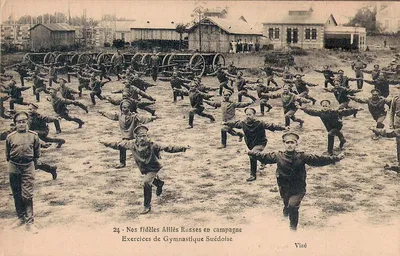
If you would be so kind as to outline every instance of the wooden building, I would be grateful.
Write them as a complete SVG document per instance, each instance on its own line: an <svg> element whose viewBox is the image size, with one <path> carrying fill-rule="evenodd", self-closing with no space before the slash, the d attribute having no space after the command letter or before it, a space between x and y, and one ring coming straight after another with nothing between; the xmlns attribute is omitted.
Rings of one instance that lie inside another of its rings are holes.
<svg viewBox="0 0 400 256"><path fill-rule="evenodd" d="M200 50L200 38L201 40L201 52L220 52L225 53L230 52L231 48L230 44L232 41L236 42L241 39L243 41L254 43L259 42L262 35L262 33L254 30L249 24L242 19L236 19L236 20L213 17L206 17L200 21L200 27L198 22L189 28L189 50Z"/></svg>
<svg viewBox="0 0 400 256"><path fill-rule="evenodd" d="M75 43L75 29L67 24L65 23L51 23L47 24L37 24L29 29L30 33L31 43L31 50L34 51L59 50L66 49L73 47Z"/></svg>
<svg viewBox="0 0 400 256"><path fill-rule="evenodd" d="M169 51L173 49L179 49L181 36L176 30L176 26L179 24L172 21L168 21L157 20L153 21L136 21L131 25L130 34L130 38L132 45L137 46L141 49L150 49L156 47L162 50ZM187 33L183 33L182 38L183 42L187 37Z"/></svg>
<svg viewBox="0 0 400 256"><path fill-rule="evenodd" d="M338 26L337 22L332 14L325 14L322 12L315 12L311 7L310 9L290 10L285 13L281 13L277 12L275 16L271 16L263 24L263 28L264 35L270 39L275 49L290 47L299 47L305 49L332 48L359 49L365 49L366 37L365 28L355 27L348 27Z"/></svg>
<svg viewBox="0 0 400 256"><path fill-rule="evenodd" d="M157 40L176 41L180 41L180 35L175 30L177 25L174 21L164 22L142 21L135 21L131 26L130 33L131 31L131 41L148 40Z"/></svg>

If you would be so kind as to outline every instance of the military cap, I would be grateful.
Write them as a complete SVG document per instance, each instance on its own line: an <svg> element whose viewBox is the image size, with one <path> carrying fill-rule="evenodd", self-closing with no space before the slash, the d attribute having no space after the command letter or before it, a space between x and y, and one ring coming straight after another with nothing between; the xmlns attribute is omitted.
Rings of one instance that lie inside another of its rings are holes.
<svg viewBox="0 0 400 256"><path fill-rule="evenodd" d="M287 87L291 88L292 87L291 84L287 83L286 82L283 86L283 88Z"/></svg>
<svg viewBox="0 0 400 256"><path fill-rule="evenodd" d="M236 74L241 75L243 75L243 73L244 72L240 71Z"/></svg>
<svg viewBox="0 0 400 256"><path fill-rule="evenodd" d="M392 59L391 63L396 63L397 60L396 59Z"/></svg>
<svg viewBox="0 0 400 256"><path fill-rule="evenodd" d="M345 72L341 69L337 71L339 72L337 73L343 73Z"/></svg>
<svg viewBox="0 0 400 256"><path fill-rule="evenodd" d="M293 132L288 132L284 134L283 133L282 138L284 142L289 141L296 141L296 143L299 139L299 135Z"/></svg>
<svg viewBox="0 0 400 256"><path fill-rule="evenodd" d="M374 67L380 67L378 66L380 65L376 64L372 67L376 68Z"/></svg>
<svg viewBox="0 0 400 256"><path fill-rule="evenodd" d="M257 81L257 83L263 83L264 82L263 78L258 78Z"/></svg>
<svg viewBox="0 0 400 256"><path fill-rule="evenodd" d="M27 118L27 120L29 116L27 112L23 111L19 111L21 112L18 112L14 115L13 120L14 123L16 123L16 121L17 117L23 114L24 116L25 114Z"/></svg>
<svg viewBox="0 0 400 256"><path fill-rule="evenodd" d="M304 75L299 74L295 74L294 78L295 76L295 78L300 77L300 78Z"/></svg>
<svg viewBox="0 0 400 256"><path fill-rule="evenodd" d="M125 104L129 105L127 106L130 107L132 103L129 99L125 98L121 101L120 106L120 110L122 110L122 106Z"/></svg>
<svg viewBox="0 0 400 256"><path fill-rule="evenodd" d="M39 107L38 105L34 103L32 103L28 104L36 109L40 108Z"/></svg>
<svg viewBox="0 0 400 256"><path fill-rule="evenodd" d="M320 103L321 107L323 103L326 102L330 105L331 103L329 100L325 99L323 100L320 101Z"/></svg>
<svg viewBox="0 0 400 256"><path fill-rule="evenodd" d="M149 130L146 126L142 125L140 125L136 127L133 132L136 135L143 134L147 134L148 129Z"/></svg>
<svg viewBox="0 0 400 256"><path fill-rule="evenodd" d="M371 93L376 92L378 92L380 95L381 91L378 89L373 89L372 88Z"/></svg>
<svg viewBox="0 0 400 256"><path fill-rule="evenodd" d="M249 107L245 109L245 113L247 113L247 111L252 111L254 115L255 113L256 115L256 110L254 108L250 107Z"/></svg>

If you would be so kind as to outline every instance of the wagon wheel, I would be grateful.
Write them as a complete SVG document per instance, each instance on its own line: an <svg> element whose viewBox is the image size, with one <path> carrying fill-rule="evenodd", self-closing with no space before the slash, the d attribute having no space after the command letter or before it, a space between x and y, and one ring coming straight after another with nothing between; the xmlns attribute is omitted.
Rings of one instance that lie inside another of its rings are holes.
<svg viewBox="0 0 400 256"><path fill-rule="evenodd" d="M81 54L78 53L74 54L71 58L71 64L74 65L78 64L78 59L80 55Z"/></svg>
<svg viewBox="0 0 400 256"><path fill-rule="evenodd" d="M212 72L215 72L216 71L218 66L221 65L221 66L225 66L225 58L221 53L217 53L213 58L212 63Z"/></svg>
<svg viewBox="0 0 400 256"><path fill-rule="evenodd" d="M151 64L151 56L153 55L146 53L142 56L140 63L142 63L140 64L147 66L148 68Z"/></svg>
<svg viewBox="0 0 400 256"><path fill-rule="evenodd" d="M135 53L131 59L131 62L136 61L137 63L141 63L140 62L142 58L142 54L140 53L136 53L136 55Z"/></svg>
<svg viewBox="0 0 400 256"><path fill-rule="evenodd" d="M79 55L78 59L77 64L88 64L92 61L92 57L88 54L87 53L83 53Z"/></svg>
<svg viewBox="0 0 400 256"><path fill-rule="evenodd" d="M204 74L206 66L205 60L203 56L201 54L197 53L191 57L189 62L189 66L196 76L200 77Z"/></svg>
<svg viewBox="0 0 400 256"><path fill-rule="evenodd" d="M101 55L105 53L101 52L98 52L100 53L94 53L96 54L95 59L96 63L97 63Z"/></svg>
<svg viewBox="0 0 400 256"><path fill-rule="evenodd" d="M32 62L31 58L31 54L30 53L26 53L23 57L23 63L29 63L31 60Z"/></svg>
<svg viewBox="0 0 400 256"><path fill-rule="evenodd" d="M58 63L64 63L67 59L67 54L63 53L59 54L58 54L55 59L55 62Z"/></svg>
<svg viewBox="0 0 400 256"><path fill-rule="evenodd" d="M121 66L119 67L125 69L125 58L123 54L120 55L120 58L117 57L117 54L113 54L111 58L111 63L112 63L114 67L118 64Z"/></svg>
<svg viewBox="0 0 400 256"><path fill-rule="evenodd" d="M99 67L100 64L104 64L106 68L106 71L109 72L112 70L113 66L114 65L109 65L112 64L112 55L111 55L108 53L103 53L99 55L98 55L96 63Z"/></svg>
<svg viewBox="0 0 400 256"><path fill-rule="evenodd" d="M165 54L162 60L162 66L164 66L168 65L168 60L171 55L172 54Z"/></svg>
<svg viewBox="0 0 400 256"><path fill-rule="evenodd" d="M43 60L43 64L48 64L55 63L56 56L55 53L51 52L50 52L46 53L46 54Z"/></svg>

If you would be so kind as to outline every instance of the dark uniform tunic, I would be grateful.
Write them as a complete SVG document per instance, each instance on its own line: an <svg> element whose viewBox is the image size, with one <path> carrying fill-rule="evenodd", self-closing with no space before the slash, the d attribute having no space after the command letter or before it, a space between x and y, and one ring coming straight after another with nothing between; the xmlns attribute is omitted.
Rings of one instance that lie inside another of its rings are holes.
<svg viewBox="0 0 400 256"><path fill-rule="evenodd" d="M360 103L367 103L369 111L376 122L379 118L384 117L385 117L387 113L385 109L385 105L391 106L390 105L390 101L383 97L378 97L380 98L375 99L371 97L367 99L362 99L353 97L352 100L353 100Z"/></svg>
<svg viewBox="0 0 400 256"><path fill-rule="evenodd" d="M267 129L271 131L280 130L285 130L285 127L278 125L263 122L263 121L258 120L254 120L252 121L241 121L231 122L225 123L229 126L233 128L243 129L243 130L245 137L245 141L247 146L251 151L256 145L261 145L265 146L267 143L267 139L265 130Z"/></svg>
<svg viewBox="0 0 400 256"><path fill-rule="evenodd" d="M366 82L375 86L375 90L376 89L380 90L381 94L381 96L386 98L388 97L390 93L389 90L389 86L390 84L394 85L396 84L400 84L400 81L392 80L388 80L384 78L379 78L377 79L372 81L368 80L363 80Z"/></svg>
<svg viewBox="0 0 400 256"><path fill-rule="evenodd" d="M16 196L26 199L30 199L33 197L34 177L34 162L40 157L40 143L38 135L34 131L20 132L15 131L8 135L6 139L6 158L9 165L10 179L15 178L18 180L16 183L10 182L16 202L16 208L17 206L17 200ZM20 186L20 191L17 190L16 186ZM16 175L19 177L13 177Z"/></svg>
<svg viewBox="0 0 400 256"><path fill-rule="evenodd" d="M276 176L280 192L282 198L294 195L306 193L306 170L305 165L307 164L313 166L322 166L335 163L341 160L340 158L335 156L321 156L299 152L284 152L281 151L277 152L269 153L253 152L249 152L249 155L255 156L259 161L265 164L277 164Z"/></svg>

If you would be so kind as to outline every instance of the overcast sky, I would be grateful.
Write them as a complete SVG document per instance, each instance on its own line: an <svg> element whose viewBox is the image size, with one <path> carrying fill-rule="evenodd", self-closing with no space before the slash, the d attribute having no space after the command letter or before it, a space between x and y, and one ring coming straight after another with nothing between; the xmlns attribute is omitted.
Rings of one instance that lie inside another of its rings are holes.
<svg viewBox="0 0 400 256"><path fill-rule="evenodd" d="M353 2L313 1L307 2L297 1L293 2L281 1L153 1L123 0L1 0L1 7L2 21L7 20L9 16L13 14L16 19L24 15L28 15L37 16L46 13L62 12L68 15L68 5L72 16L81 16L84 9L86 9L87 17L90 18L99 19L105 14L114 14L118 17L140 20L152 20L157 19L164 20L185 21L189 19L193 9L199 5L207 8L222 7L229 7L229 15L233 17L242 15L251 22L262 22L269 13L284 9L291 9L299 7L312 7L316 10L332 12L339 23L347 22L347 17L351 17L355 14L356 10L363 6L372 4L375 2Z"/></svg>

